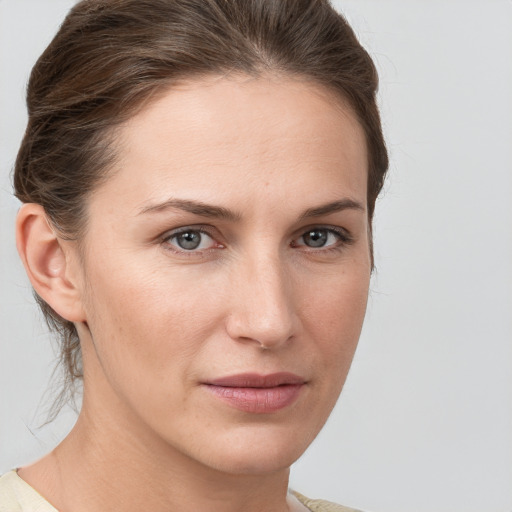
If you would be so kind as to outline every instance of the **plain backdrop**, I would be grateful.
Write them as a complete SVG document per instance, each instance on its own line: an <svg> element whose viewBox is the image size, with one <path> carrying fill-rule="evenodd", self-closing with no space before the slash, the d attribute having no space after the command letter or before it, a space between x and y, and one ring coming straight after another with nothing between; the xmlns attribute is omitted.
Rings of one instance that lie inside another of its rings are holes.
<svg viewBox="0 0 512 512"><path fill-rule="evenodd" d="M352 0L336 2L376 61L381 77L380 102L391 159L390 176L378 205L375 223L376 271L372 281L367 318L356 357L342 397L323 432L292 471L291 486L308 496L325 498L372 512L512 512L512 1L427 0ZM67 409L55 422L39 429L49 398L44 398L55 356L15 249L13 224L19 204L11 195L10 174L26 120L23 94L31 67L50 39L73 2L69 0L0 0L0 473L33 460L51 449L73 424L73 413Z"/></svg>

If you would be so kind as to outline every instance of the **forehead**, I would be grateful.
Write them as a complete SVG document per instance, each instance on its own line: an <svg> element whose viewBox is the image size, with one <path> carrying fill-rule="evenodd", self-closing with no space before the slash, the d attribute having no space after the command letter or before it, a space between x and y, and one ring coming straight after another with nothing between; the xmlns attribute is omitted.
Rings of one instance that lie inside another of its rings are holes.
<svg viewBox="0 0 512 512"><path fill-rule="evenodd" d="M365 201L367 174L367 157L364 131L347 103L337 94L318 84L296 78L271 75L258 78L238 75L227 77L215 76L183 83L163 92L118 130L117 147L118 157L113 180L117 191L140 201L159 200L162 194L194 195L191 199L210 200L224 195L232 197L239 191L241 203L264 186L276 188L287 187L290 195L319 180L324 190L338 186L345 188L340 193L362 196ZM241 188L242 184L247 188L244 199ZM108 183L103 193L108 193Z"/></svg>

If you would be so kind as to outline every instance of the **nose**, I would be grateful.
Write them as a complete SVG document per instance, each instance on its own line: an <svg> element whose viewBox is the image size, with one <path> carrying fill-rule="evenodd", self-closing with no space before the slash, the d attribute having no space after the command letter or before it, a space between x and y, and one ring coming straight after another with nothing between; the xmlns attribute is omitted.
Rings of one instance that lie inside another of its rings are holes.
<svg viewBox="0 0 512 512"><path fill-rule="evenodd" d="M291 279L278 256L263 258L254 258L241 264L232 283L234 291L231 295L233 299L227 316L226 329L230 337L237 341L253 343L263 349L276 349L287 344L297 334L299 321L294 306Z"/></svg>

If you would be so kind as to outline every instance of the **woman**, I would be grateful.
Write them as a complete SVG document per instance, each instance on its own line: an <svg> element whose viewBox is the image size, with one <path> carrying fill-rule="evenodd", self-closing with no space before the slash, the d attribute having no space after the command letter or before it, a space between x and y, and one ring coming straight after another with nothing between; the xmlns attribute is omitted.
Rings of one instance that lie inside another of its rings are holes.
<svg viewBox="0 0 512 512"><path fill-rule="evenodd" d="M83 377L83 403L76 425L63 442L41 460L0 478L0 511L180 510L251 511L348 510L288 492L288 469L317 435L337 400L350 365L364 317L372 262L371 224L375 203L388 165L375 98L377 78L373 63L343 18L324 1L87 0L77 4L33 69L28 90L29 124L18 155L14 177L17 197L24 203L17 219L17 247L47 321L62 335L62 357L72 384Z"/></svg>

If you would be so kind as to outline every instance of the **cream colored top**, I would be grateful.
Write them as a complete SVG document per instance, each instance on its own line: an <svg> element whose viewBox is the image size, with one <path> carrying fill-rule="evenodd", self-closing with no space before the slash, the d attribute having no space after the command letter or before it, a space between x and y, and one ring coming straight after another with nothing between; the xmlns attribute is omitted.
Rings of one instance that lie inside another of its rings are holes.
<svg viewBox="0 0 512 512"><path fill-rule="evenodd" d="M0 477L0 512L59 512L49 503L34 489L27 483L19 477L17 473L13 470Z"/></svg>
<svg viewBox="0 0 512 512"><path fill-rule="evenodd" d="M55 508L27 483L13 470L0 477L0 512L59 512ZM349 508L326 501L322 500L311 500L292 490L288 498L288 502L291 512L300 512L304 511L317 512L359 512L354 509Z"/></svg>

